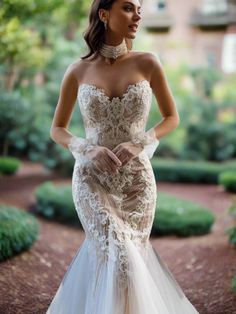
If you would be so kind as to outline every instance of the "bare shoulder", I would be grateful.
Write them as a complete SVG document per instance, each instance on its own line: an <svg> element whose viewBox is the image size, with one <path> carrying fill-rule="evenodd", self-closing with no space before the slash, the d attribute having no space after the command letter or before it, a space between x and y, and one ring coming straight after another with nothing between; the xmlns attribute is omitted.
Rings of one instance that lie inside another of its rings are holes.
<svg viewBox="0 0 236 314"><path fill-rule="evenodd" d="M143 62L146 66L146 68L148 72L148 74L150 85L154 90L161 86L162 85L166 85L167 83L167 78L165 73L164 68L159 58L156 54L149 52L143 56Z"/></svg>
<svg viewBox="0 0 236 314"><path fill-rule="evenodd" d="M89 64L89 62L85 60L81 59L79 59L68 65L65 75L66 75L72 79L75 79L79 86L80 81L82 80L87 68L88 68Z"/></svg>
<svg viewBox="0 0 236 314"><path fill-rule="evenodd" d="M154 53L150 52L136 51L132 51L134 57L139 58L137 59L148 60L156 60L154 59L158 60L158 58Z"/></svg>
<svg viewBox="0 0 236 314"><path fill-rule="evenodd" d="M162 71L162 65L159 58L154 53L150 52L134 52L134 56L136 59L136 61L147 78L151 81L152 75L155 70L156 74L158 72L160 75Z"/></svg>
<svg viewBox="0 0 236 314"><path fill-rule="evenodd" d="M162 66L161 65L160 59L153 53L151 52L144 52L142 55L142 59L141 61L145 63L146 67L150 69L151 71L153 68L157 69L159 68L160 70Z"/></svg>

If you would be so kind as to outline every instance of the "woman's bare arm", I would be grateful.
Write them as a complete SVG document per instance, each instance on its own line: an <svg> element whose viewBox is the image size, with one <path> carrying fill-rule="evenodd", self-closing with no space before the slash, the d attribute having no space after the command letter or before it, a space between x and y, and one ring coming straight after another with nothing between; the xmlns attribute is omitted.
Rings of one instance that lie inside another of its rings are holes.
<svg viewBox="0 0 236 314"><path fill-rule="evenodd" d="M68 144L72 136L72 135L67 128L70 122L72 115L77 96L78 84L77 80L74 74L75 68L75 64L71 64L67 69L64 75L61 85L60 89L60 93L57 105L55 111L50 131L50 135L53 140L57 143L68 149Z"/></svg>
<svg viewBox="0 0 236 314"><path fill-rule="evenodd" d="M163 118L162 121L155 126L155 132L158 139L167 134L177 127L180 120L179 115L177 111L175 102L171 91L165 74L163 68L162 64L160 62L153 54L149 53L148 58L149 65L152 70L151 75L150 84L159 106L159 108Z"/></svg>

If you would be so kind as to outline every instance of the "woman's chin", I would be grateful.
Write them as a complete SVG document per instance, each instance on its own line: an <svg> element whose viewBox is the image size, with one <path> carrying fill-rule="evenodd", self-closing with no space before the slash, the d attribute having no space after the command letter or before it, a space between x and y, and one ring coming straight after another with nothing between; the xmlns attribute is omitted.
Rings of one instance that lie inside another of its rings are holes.
<svg viewBox="0 0 236 314"><path fill-rule="evenodd" d="M126 39L127 38L132 39L136 37L136 33L134 32L131 32L127 33Z"/></svg>

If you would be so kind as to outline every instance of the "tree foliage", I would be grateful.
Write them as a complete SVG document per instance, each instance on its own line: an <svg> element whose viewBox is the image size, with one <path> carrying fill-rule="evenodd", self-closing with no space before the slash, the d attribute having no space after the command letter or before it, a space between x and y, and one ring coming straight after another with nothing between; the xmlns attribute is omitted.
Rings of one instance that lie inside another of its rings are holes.
<svg viewBox="0 0 236 314"><path fill-rule="evenodd" d="M50 36L52 29L62 32L67 39L74 39L76 31L79 25L80 20L86 16L89 1L83 0L72 0L65 2L61 0L40 1L32 0L2 0L0 7L0 64L3 65L1 69L3 76L2 82L5 88L12 90L20 81L26 77L28 79L45 66L48 60L52 57L54 41ZM27 76L24 75L27 71Z"/></svg>

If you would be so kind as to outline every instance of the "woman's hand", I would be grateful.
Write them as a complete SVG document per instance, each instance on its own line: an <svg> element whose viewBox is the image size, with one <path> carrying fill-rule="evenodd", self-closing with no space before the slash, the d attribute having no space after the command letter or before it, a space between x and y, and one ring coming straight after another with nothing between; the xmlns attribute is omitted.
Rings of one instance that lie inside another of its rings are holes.
<svg viewBox="0 0 236 314"><path fill-rule="evenodd" d="M88 158L97 169L102 172L106 171L112 174L112 173L116 173L118 171L118 167L122 166L122 163L116 155L110 150L107 147L95 145L93 147L89 148L89 150L84 153L85 157Z"/></svg>
<svg viewBox="0 0 236 314"><path fill-rule="evenodd" d="M128 142L121 143L115 147L112 151L119 159L122 163L122 167L123 166L128 163L131 159L138 155L143 149L143 146L140 144L133 143L128 141Z"/></svg>
<svg viewBox="0 0 236 314"><path fill-rule="evenodd" d="M92 163L95 168L102 172L106 171L111 173L118 172L118 167L122 165L121 161L119 159L111 150L104 146L97 145L92 143L91 139L87 139L79 137L72 135L69 140L67 146L76 160L82 164Z"/></svg>

